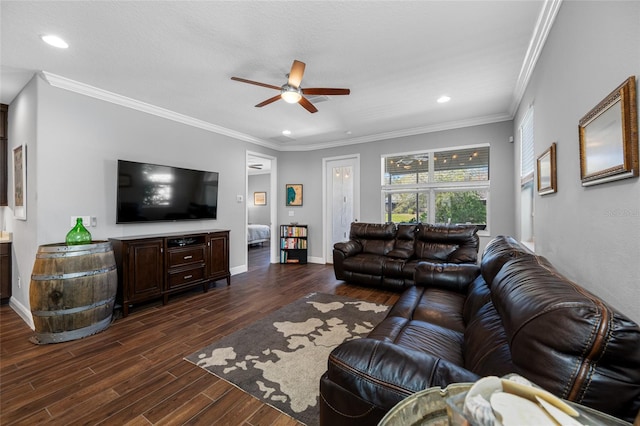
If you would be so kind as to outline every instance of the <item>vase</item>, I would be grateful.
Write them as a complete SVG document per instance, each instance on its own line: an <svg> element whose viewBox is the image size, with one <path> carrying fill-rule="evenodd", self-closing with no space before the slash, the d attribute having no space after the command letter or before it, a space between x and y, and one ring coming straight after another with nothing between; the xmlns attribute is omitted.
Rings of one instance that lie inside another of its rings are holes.
<svg viewBox="0 0 640 426"><path fill-rule="evenodd" d="M72 245L91 244L91 235L89 231L84 227L83 223L82 218L77 218L76 225L67 233L66 238L66 245Z"/></svg>

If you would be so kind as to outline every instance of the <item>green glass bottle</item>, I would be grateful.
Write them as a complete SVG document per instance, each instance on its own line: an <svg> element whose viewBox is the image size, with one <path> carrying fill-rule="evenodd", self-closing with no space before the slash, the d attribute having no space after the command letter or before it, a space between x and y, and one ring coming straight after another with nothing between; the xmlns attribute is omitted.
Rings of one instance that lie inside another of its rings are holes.
<svg viewBox="0 0 640 426"><path fill-rule="evenodd" d="M83 223L82 218L77 218L76 225L70 230L66 236L66 245L72 245L91 244L91 235L89 231L84 227Z"/></svg>

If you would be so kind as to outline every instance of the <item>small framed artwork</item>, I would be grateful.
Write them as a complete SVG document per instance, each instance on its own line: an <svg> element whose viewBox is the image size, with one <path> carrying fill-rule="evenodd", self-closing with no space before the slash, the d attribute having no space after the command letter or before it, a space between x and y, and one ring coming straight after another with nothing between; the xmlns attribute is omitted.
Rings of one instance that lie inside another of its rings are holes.
<svg viewBox="0 0 640 426"><path fill-rule="evenodd" d="M638 120L636 98L636 87L635 76L631 76L619 86L579 121L580 161L581 179L583 187L626 178L638 177Z"/></svg>
<svg viewBox="0 0 640 426"><path fill-rule="evenodd" d="M26 220L27 180L26 145L22 144L13 149L13 154L14 202L14 218L22 220Z"/></svg>
<svg viewBox="0 0 640 426"><path fill-rule="evenodd" d="M266 204L266 192L254 192L254 205L259 206L265 206Z"/></svg>
<svg viewBox="0 0 640 426"><path fill-rule="evenodd" d="M286 184L286 206L302 206L303 200L303 184Z"/></svg>
<svg viewBox="0 0 640 426"><path fill-rule="evenodd" d="M556 143L554 142L550 147L537 158L537 179L538 195L544 195L557 192L557 181L556 158Z"/></svg>

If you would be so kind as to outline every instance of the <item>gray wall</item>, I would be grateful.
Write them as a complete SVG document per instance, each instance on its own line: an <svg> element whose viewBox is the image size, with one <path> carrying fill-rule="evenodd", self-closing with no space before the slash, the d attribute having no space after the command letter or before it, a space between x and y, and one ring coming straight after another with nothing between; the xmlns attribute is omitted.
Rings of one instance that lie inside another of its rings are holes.
<svg viewBox="0 0 640 426"><path fill-rule="evenodd" d="M278 183L283 188L286 183L299 183L304 184L303 207L279 207L278 224L294 221L309 225L309 256L318 261L323 258L322 187L322 159L351 154L360 154L361 208L359 222L383 222L381 186L381 156L387 154L488 143L490 147L491 198L490 203L489 234L481 238L482 247L493 236L504 234L512 235L516 229L513 208L514 181L513 144L508 142L513 133L513 124L510 120L503 122L444 131L336 148L305 152L292 152L280 153ZM294 217L289 216L288 211L294 211Z"/></svg>
<svg viewBox="0 0 640 426"><path fill-rule="evenodd" d="M250 147L252 151L274 156L273 151L221 135L114 104L53 87L36 76L10 105L10 149L21 143L27 143L28 166L27 189L27 222L16 220L6 212L3 216L8 230L13 232L14 260L12 307L32 326L29 310L28 285L38 246L63 241L69 229L71 215L89 215L97 217L97 226L88 228L94 240L104 240L112 237L226 228L231 231L230 264L233 273L246 272L246 204L237 200L237 195L246 196L246 152ZM117 158L220 172L218 220L116 225L115 220L116 176ZM21 288L16 284L21 278Z"/></svg>
<svg viewBox="0 0 640 426"><path fill-rule="evenodd" d="M14 220L9 206L2 211L3 227L13 233L13 305L29 324L28 283L38 245L62 241L70 227L70 215L97 215L98 226L90 229L94 239L132 235L217 228L231 229L231 268L237 273L246 269L246 204L236 202L236 195L246 195L247 183L245 168L246 150L261 152L278 158L278 194L268 194L268 203L278 195L277 223L299 222L310 224L309 254L315 261L323 260L322 233L322 158L359 153L361 161L361 221L381 222L380 157L384 154L485 143L491 144L491 189L489 235L482 238L483 246L492 236L516 233L515 197L518 179L514 160L517 147L507 142L528 104L535 103L536 156L554 142L558 143L558 194L535 198L536 250L550 259L565 274L613 304L639 322L640 232L640 182L635 178L584 189L579 182L577 121L629 75L640 73L640 2L564 2L541 56L514 122L504 122L309 152L279 152L50 86L36 77L10 105L9 148L27 143L27 221ZM116 160L120 158L220 171L220 204L218 220L182 223L115 225L115 196ZM284 184L301 183L305 186L303 207L284 207Z"/></svg>
<svg viewBox="0 0 640 426"><path fill-rule="evenodd" d="M535 155L539 155L553 143L557 142L558 191L555 195L535 196L534 203L535 250L550 260L560 271L584 287L600 296L636 321L640 321L640 179L634 178L588 187L581 187L580 176L578 122L585 114L628 77L640 74L640 2L578 2L565 1L562 5L514 121L517 125L530 103L534 103L535 119Z"/></svg>
<svg viewBox="0 0 640 426"><path fill-rule="evenodd" d="M257 174L248 176L248 194L247 198L248 223L253 224L259 224L270 225L270 203L273 202L272 199L273 194L270 194L270 174ZM263 206L255 206L253 197L254 192L266 192L266 196L267 204Z"/></svg>
<svg viewBox="0 0 640 426"><path fill-rule="evenodd" d="M37 138L38 133L37 118L40 112L37 100L38 96L38 79L34 77L26 86L10 106L8 132L9 154L17 145L26 144L27 166L27 195L26 204L27 220L14 220L13 215L13 176L11 159L8 177L8 188L9 206L5 208L3 227L8 231L13 233L12 254L12 297L10 301L11 305L28 324L33 324L29 309L29 281L35 259L35 254L38 243L37 236L38 230L37 213L40 201L37 196L36 185L39 175L37 168L38 151Z"/></svg>

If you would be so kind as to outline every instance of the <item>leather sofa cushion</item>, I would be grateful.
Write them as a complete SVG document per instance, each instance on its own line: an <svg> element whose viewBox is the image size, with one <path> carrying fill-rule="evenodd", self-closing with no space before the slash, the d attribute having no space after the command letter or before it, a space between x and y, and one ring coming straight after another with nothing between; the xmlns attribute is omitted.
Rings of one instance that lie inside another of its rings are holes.
<svg viewBox="0 0 640 426"><path fill-rule="evenodd" d="M423 287L414 286L405 290L389 312L387 317L398 317L421 322L428 322L461 333L465 330L462 315L465 298L465 295L437 288Z"/></svg>
<svg viewBox="0 0 640 426"><path fill-rule="evenodd" d="M386 257L381 257L378 261L382 264L383 270L382 274L386 278L396 278L403 279L403 268L406 262L402 259L398 259Z"/></svg>
<svg viewBox="0 0 640 426"><path fill-rule="evenodd" d="M604 411L621 418L633 418L640 408L640 328L626 317L589 292L559 274L547 260L540 256L521 256L507 261L490 285L493 304L501 317L516 371L538 385L559 396ZM611 412L612 405L609 399L613 394L618 402L616 412Z"/></svg>
<svg viewBox="0 0 640 426"><path fill-rule="evenodd" d="M417 230L415 247L416 257L422 259L436 260L445 262L460 263L475 263L477 260L477 255L479 240L477 236L477 227L472 225L457 225L441 226L425 224L419 224Z"/></svg>
<svg viewBox="0 0 640 426"><path fill-rule="evenodd" d="M435 263L420 260L417 264L414 274L414 284L418 285L443 288L444 289L461 293L466 293L468 285L479 275L480 269L477 265L473 264L441 263Z"/></svg>
<svg viewBox="0 0 640 426"><path fill-rule="evenodd" d="M362 247L362 253L381 255L387 255L394 247L396 231L394 223L378 224L353 222L350 228L350 239L358 242Z"/></svg>
<svg viewBox="0 0 640 426"><path fill-rule="evenodd" d="M402 259L411 259L415 253L415 240L417 225L413 225L399 224L397 227L395 244L393 250L388 253L387 256Z"/></svg>
<svg viewBox="0 0 640 426"><path fill-rule="evenodd" d="M511 359L511 353L502 324L501 319L492 303L490 289L480 275L474 282L469 285L463 311L463 319L466 325L463 349L464 367L482 376L492 375L503 376L516 371Z"/></svg>
<svg viewBox="0 0 640 426"><path fill-rule="evenodd" d="M525 256L531 257L535 256L532 252L527 249L512 237L504 236L497 236L487 244L482 255L481 266L481 272L484 279L488 283L492 282L495 277L507 261L520 257Z"/></svg>
<svg viewBox="0 0 640 426"><path fill-rule="evenodd" d="M384 264L380 256L376 254L366 253L362 253L357 256L349 257L344 259L343 266L344 270L348 271L352 271L367 275L375 275L382 276L382 273Z"/></svg>

